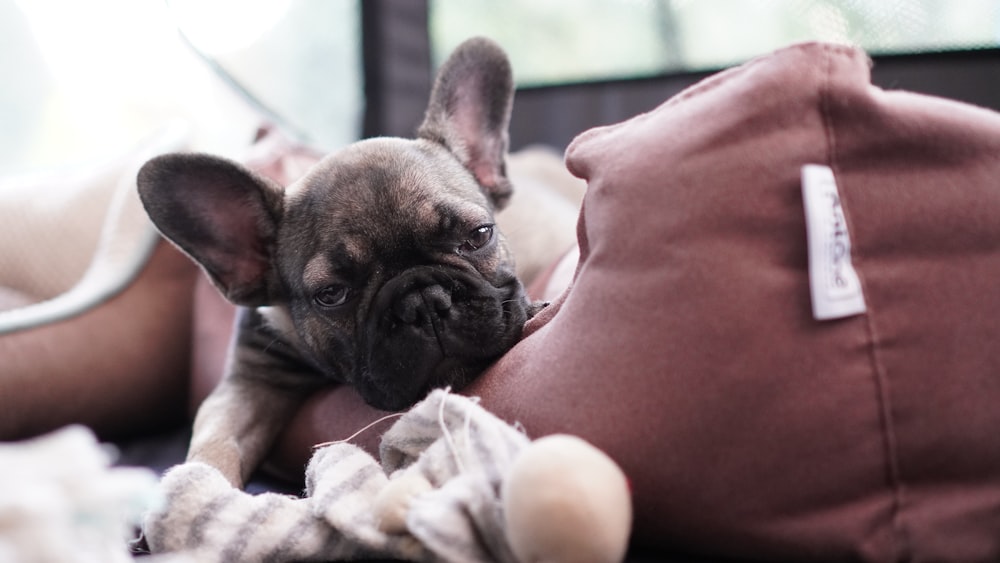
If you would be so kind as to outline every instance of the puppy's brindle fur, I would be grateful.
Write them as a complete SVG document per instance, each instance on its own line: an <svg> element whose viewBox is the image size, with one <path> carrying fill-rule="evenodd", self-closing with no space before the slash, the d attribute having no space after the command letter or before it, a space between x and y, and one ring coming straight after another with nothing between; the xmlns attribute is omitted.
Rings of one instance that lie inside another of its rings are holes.
<svg viewBox="0 0 1000 563"><path fill-rule="evenodd" d="M235 486L241 486L260 462L283 427L308 394L324 383L350 383L371 406L392 411L412 405L434 387L465 385L519 339L523 323L538 309L527 301L501 234L494 227L493 212L502 207L512 191L504 171L513 88L509 63L499 46L476 38L461 45L438 72L426 116L416 139L381 138L358 142L321 160L306 176L285 189L231 161L200 154L168 154L149 161L139 173L138 185L143 204L160 231L200 264L226 298L242 307L225 377L197 412L188 459L216 466Z"/></svg>

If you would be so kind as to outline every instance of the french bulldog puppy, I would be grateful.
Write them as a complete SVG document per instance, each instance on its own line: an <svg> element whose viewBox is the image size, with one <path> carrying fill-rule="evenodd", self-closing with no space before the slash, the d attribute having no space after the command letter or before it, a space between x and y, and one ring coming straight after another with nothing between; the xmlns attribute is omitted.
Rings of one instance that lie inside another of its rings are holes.
<svg viewBox="0 0 1000 563"><path fill-rule="evenodd" d="M512 195L505 167L513 84L508 57L495 43L477 37L459 46L438 72L424 120L415 139L379 138L361 141L327 156L303 177L285 189L231 161L203 154L167 154L148 161L138 174L138 191L148 214L161 232L200 265L227 299L242 307L224 378L197 413L187 459L213 465L240 488L266 454L279 432L312 390L325 384L352 384L369 405L386 410L404 409L423 398L432 387L463 387L519 340L523 324L542 306L529 303L493 216Z"/></svg>

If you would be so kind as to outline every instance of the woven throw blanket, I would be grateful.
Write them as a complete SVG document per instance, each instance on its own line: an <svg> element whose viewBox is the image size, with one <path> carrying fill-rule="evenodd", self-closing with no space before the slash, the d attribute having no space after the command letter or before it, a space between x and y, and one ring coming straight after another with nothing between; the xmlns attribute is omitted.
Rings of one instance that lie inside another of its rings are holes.
<svg viewBox="0 0 1000 563"><path fill-rule="evenodd" d="M268 493L254 496L232 487L213 467L197 463L185 463L170 470L160 482L167 501L164 509L148 515L143 530L152 552L187 552L200 561L323 561L386 557L415 561L516 562L507 542L499 493L501 480L518 454L530 443L525 435L478 406L474 400L439 390L404 414L382 438L381 463L357 447L347 444L336 444L317 449L307 468L305 497L300 498ZM414 497L405 516L406 531L394 535L382 531L374 506L378 496L393 480L417 476L427 480L432 489Z"/></svg>

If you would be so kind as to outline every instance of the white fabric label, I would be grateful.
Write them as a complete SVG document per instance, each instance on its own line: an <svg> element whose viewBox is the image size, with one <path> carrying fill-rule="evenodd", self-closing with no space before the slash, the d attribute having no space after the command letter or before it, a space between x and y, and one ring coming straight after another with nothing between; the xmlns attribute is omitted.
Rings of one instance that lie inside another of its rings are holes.
<svg viewBox="0 0 1000 563"><path fill-rule="evenodd" d="M833 172L830 167L810 164L802 167L802 187L808 242L809 270L813 315L816 320L838 319L864 313L866 308L862 287L851 260L851 239Z"/></svg>

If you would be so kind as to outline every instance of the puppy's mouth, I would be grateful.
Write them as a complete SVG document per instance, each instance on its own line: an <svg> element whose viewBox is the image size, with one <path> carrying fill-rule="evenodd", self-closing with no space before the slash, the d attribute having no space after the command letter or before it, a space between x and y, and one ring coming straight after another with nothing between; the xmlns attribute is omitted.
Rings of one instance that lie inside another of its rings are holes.
<svg viewBox="0 0 1000 563"><path fill-rule="evenodd" d="M458 389L469 383L518 341L528 314L528 303L521 283L513 276L496 286L476 273L436 266L425 266L408 270L385 283L375 296L361 335L357 379L354 383L362 397L371 405L386 410L398 410L412 405L433 388L448 386Z"/></svg>

